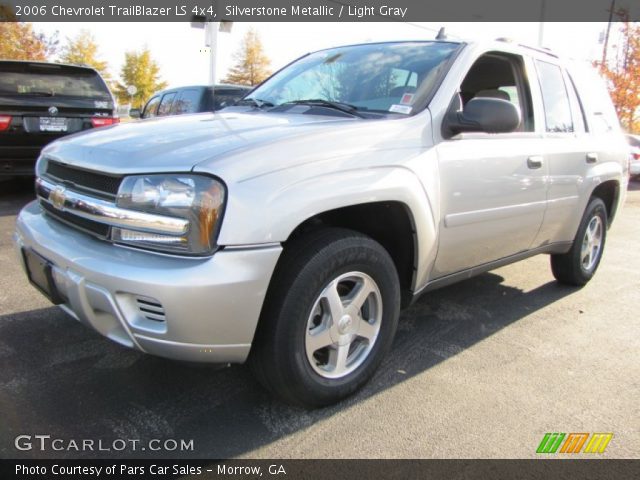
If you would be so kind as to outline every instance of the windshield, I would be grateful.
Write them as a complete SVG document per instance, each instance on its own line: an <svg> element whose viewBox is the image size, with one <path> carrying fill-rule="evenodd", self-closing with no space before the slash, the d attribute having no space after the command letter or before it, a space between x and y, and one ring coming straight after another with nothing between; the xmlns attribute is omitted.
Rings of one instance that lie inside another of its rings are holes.
<svg viewBox="0 0 640 480"><path fill-rule="evenodd" d="M317 52L304 57L280 71L251 93L245 100L254 99L259 104L270 106L295 105L301 102L333 102L363 112L382 112L408 115L424 107L424 103L429 99L447 61L459 47L457 43L435 42L405 42L362 45L336 48Z"/></svg>
<svg viewBox="0 0 640 480"><path fill-rule="evenodd" d="M109 91L97 73L90 70L78 69L62 69L58 70L33 67L23 71L14 71L18 68L0 66L0 94L23 96L65 96L110 99Z"/></svg>

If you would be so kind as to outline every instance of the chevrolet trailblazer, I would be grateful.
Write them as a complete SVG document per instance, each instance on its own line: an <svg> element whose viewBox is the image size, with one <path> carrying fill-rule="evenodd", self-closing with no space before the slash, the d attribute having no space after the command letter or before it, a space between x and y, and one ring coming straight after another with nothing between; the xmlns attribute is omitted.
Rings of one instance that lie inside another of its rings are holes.
<svg viewBox="0 0 640 480"><path fill-rule="evenodd" d="M304 56L273 75L237 105L215 113L187 115L108 127L58 140L45 149L37 162L37 200L24 207L17 221L16 246L32 284L72 316L115 342L150 354L197 362L249 362L261 383L288 402L309 406L327 405L355 392L369 380L392 345L400 310L425 292L536 254L550 254L552 273L559 282L584 286L595 273L602 258L607 232L624 197L628 175L628 146L605 88L590 68L562 60L550 52L506 42L415 41L356 45L324 50Z"/></svg>

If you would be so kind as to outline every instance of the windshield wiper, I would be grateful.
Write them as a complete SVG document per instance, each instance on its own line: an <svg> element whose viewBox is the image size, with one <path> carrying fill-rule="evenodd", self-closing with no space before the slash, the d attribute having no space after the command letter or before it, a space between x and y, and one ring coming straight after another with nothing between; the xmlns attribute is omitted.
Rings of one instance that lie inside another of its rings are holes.
<svg viewBox="0 0 640 480"><path fill-rule="evenodd" d="M362 108L347 103L332 101L321 99L305 99L303 100L298 100L286 102L281 105L294 104L301 105L320 106L334 109L351 115L360 118L364 118L364 116L357 112Z"/></svg>
<svg viewBox="0 0 640 480"><path fill-rule="evenodd" d="M250 97L242 99L235 103L235 105L250 104L258 108L268 107L272 107L275 105L274 104L268 101Z"/></svg>

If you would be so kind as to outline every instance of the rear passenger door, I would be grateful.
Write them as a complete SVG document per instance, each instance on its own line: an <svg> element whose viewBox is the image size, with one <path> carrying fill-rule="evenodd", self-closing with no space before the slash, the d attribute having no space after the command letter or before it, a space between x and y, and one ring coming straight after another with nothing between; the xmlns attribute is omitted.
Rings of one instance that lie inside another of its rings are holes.
<svg viewBox="0 0 640 480"><path fill-rule="evenodd" d="M580 218L579 205L588 171L598 160L598 152L591 137L586 130L584 115L572 79L560 64L553 62L553 58L535 59L535 66L544 115L544 132L543 155L548 165L548 203L543 224L536 240L539 244L572 241Z"/></svg>

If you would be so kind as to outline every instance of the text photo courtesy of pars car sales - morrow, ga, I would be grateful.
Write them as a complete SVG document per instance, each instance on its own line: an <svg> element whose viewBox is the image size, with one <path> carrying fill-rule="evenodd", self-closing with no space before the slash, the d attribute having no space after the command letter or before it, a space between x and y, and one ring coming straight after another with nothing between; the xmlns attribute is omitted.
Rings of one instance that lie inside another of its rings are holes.
<svg viewBox="0 0 640 480"><path fill-rule="evenodd" d="M100 0L0 1L0 479L257 479L512 478L627 479L640 477L640 315L640 7L631 0L506 1L250 0Z"/></svg>

